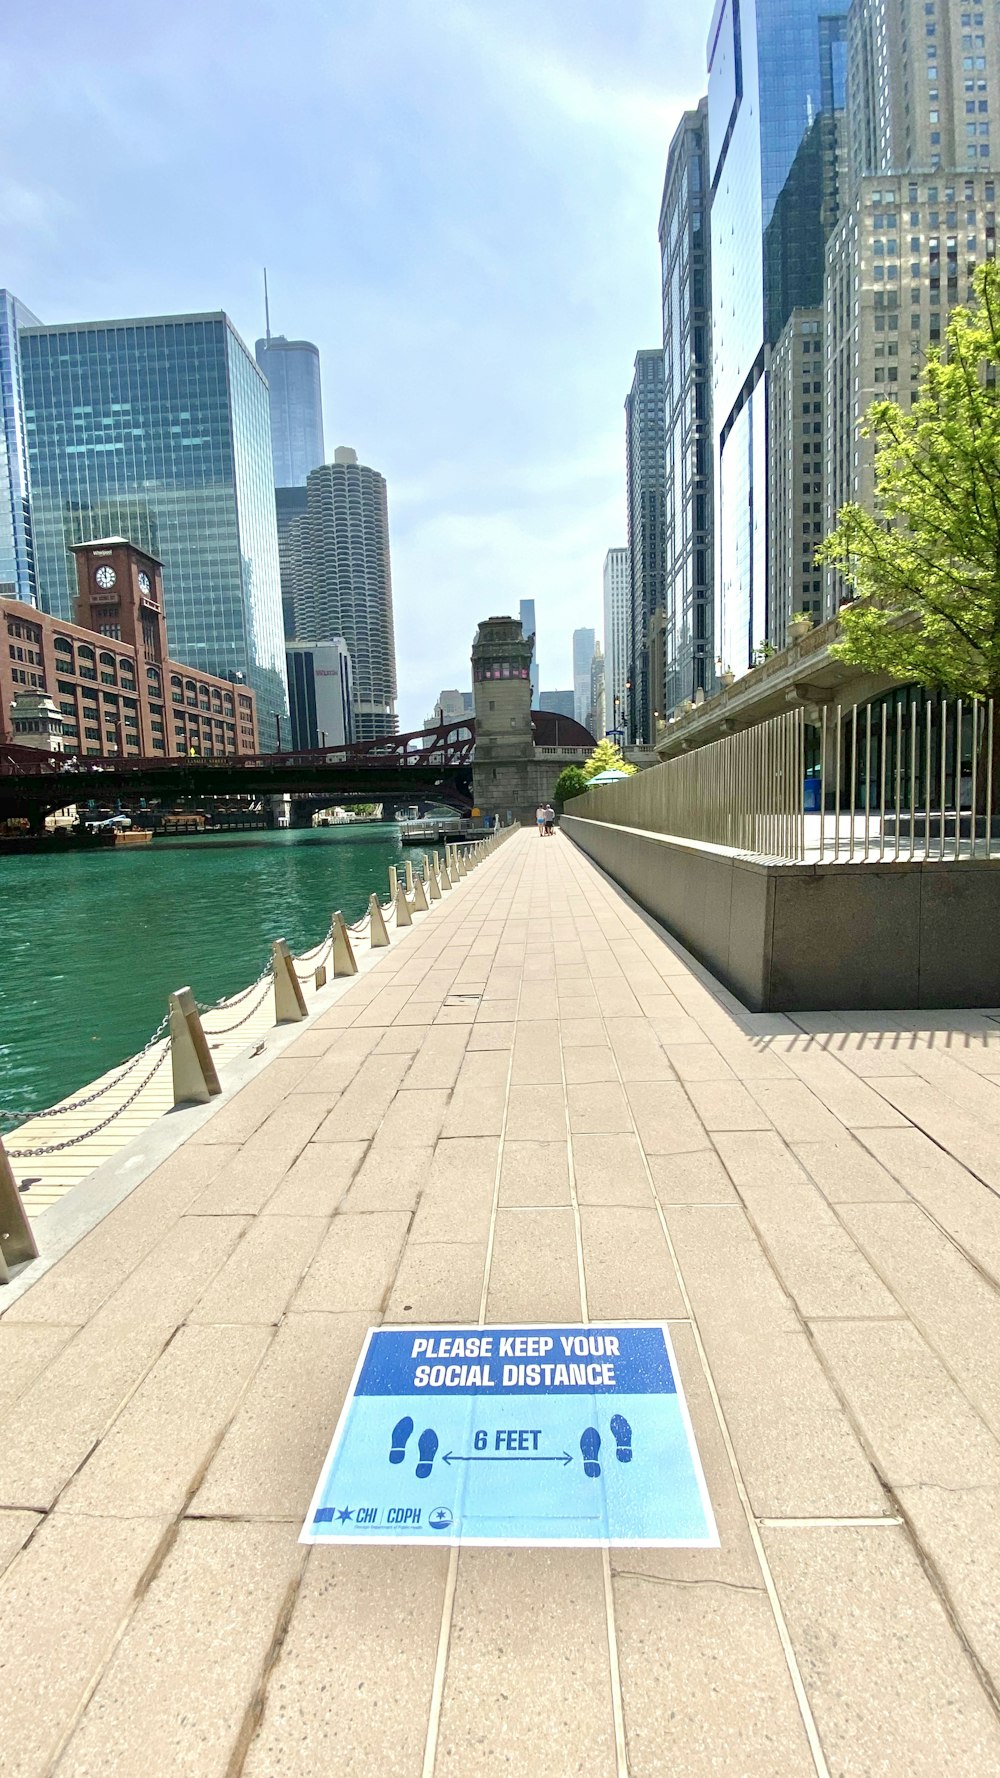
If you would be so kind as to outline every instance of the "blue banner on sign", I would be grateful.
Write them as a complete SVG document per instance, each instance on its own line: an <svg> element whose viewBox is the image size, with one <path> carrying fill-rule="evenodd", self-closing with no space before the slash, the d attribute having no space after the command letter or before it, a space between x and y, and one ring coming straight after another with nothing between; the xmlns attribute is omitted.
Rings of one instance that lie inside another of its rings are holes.
<svg viewBox="0 0 1000 1778"><path fill-rule="evenodd" d="M719 1540L666 1325L587 1325L370 1329L301 1535L302 1542L406 1542L716 1546Z"/></svg>

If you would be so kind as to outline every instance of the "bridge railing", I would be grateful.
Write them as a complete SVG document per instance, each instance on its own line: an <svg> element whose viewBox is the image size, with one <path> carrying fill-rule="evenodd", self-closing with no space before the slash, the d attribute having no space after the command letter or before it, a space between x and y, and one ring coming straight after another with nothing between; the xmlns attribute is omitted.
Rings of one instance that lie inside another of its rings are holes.
<svg viewBox="0 0 1000 1778"><path fill-rule="evenodd" d="M122 754L71 755L47 752L13 743L0 744L0 776L30 776L66 772L98 772L111 769L116 774L146 775L158 771L175 771L179 766L196 764L200 768L261 770L288 769L320 769L327 766L358 767L457 765L471 763L475 740L473 724L465 720L426 730L308 750L284 750L254 754L193 754L151 755Z"/></svg>

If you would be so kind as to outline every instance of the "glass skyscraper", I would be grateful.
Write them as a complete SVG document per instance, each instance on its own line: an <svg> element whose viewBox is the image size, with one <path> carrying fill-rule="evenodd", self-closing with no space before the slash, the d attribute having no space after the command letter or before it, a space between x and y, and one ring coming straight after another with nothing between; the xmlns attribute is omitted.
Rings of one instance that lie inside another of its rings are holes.
<svg viewBox="0 0 1000 1778"><path fill-rule="evenodd" d="M530 675L532 708L538 708L540 677L537 646L537 637L535 603L533 599L521 599L519 608L522 632L525 637L531 636L534 640Z"/></svg>
<svg viewBox="0 0 1000 1778"><path fill-rule="evenodd" d="M815 305L823 269L820 252L802 252L802 216L793 228L781 207L775 229L768 229L794 167L794 206L819 202L824 194L821 165L812 176L808 149L795 167L801 145L831 98L831 33L820 21L846 14L848 0L717 0L708 41L709 168L712 192L711 216L713 381L713 421L716 443L716 646L724 669L745 672L756 645L768 637L767 566L767 407L765 375L769 351L793 308Z"/></svg>
<svg viewBox="0 0 1000 1778"><path fill-rule="evenodd" d="M69 619L76 585L70 545L98 537L123 536L163 561L166 612L174 655L179 661L221 676L243 675L256 691L262 746L276 742L274 715L288 713L267 383L227 316L221 313L29 328L20 333L38 599L43 608Z"/></svg>
<svg viewBox="0 0 1000 1778"><path fill-rule="evenodd" d="M256 342L256 360L268 380L269 390L274 487L278 488L304 486L311 471L323 464L325 459L319 351L313 343L270 334Z"/></svg>
<svg viewBox="0 0 1000 1778"><path fill-rule="evenodd" d="M24 426L22 376L18 329L38 324L38 319L8 290L0 290L0 593L35 604L35 575L29 497L30 484Z"/></svg>

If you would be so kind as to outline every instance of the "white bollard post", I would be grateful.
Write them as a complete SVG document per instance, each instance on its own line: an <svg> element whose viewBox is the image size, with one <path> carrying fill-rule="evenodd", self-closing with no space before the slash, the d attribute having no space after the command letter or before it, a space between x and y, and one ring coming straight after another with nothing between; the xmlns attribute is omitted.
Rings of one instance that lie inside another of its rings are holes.
<svg viewBox="0 0 1000 1778"><path fill-rule="evenodd" d="M403 885L399 884L397 888L395 904L396 923L398 928L413 926L412 915Z"/></svg>
<svg viewBox="0 0 1000 1778"><path fill-rule="evenodd" d="M304 995L294 967L294 961L286 941L282 939L272 943L272 968L275 1003L275 1023L298 1022L305 1018L307 1010Z"/></svg>
<svg viewBox="0 0 1000 1778"><path fill-rule="evenodd" d="M0 1137L0 1284L10 1282L11 1268L28 1262L37 1257L39 1252L10 1163Z"/></svg>
<svg viewBox="0 0 1000 1778"><path fill-rule="evenodd" d="M388 870L389 896L390 902L394 904L397 896L398 882L398 876L396 867L389 865Z"/></svg>
<svg viewBox="0 0 1000 1778"><path fill-rule="evenodd" d="M338 910L333 914L333 933L332 964L334 978L356 974L357 966L349 933L342 912Z"/></svg>
<svg viewBox="0 0 1000 1778"><path fill-rule="evenodd" d="M189 1103L207 1103L210 1098L220 1093L221 1087L191 988L183 987L168 996L169 1027L174 1105Z"/></svg>
<svg viewBox="0 0 1000 1778"><path fill-rule="evenodd" d="M390 943L389 937L380 903L376 894L372 893L369 903L370 933L371 948L378 948L387 947Z"/></svg>

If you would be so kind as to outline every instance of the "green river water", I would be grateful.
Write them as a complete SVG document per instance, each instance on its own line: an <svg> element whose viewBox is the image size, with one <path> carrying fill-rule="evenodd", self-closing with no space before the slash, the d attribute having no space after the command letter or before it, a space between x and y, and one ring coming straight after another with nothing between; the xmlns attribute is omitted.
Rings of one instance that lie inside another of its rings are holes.
<svg viewBox="0 0 1000 1778"><path fill-rule="evenodd" d="M401 860L402 848L395 823L329 829L280 831L156 840L148 847L48 855L0 856L0 1131L78 1089L138 1050L164 1015L168 991L190 983L198 1000L207 1003L245 988L265 966L271 941L283 936L296 952L320 942L337 907L349 922L363 914L372 889L387 897L387 866Z"/></svg>

